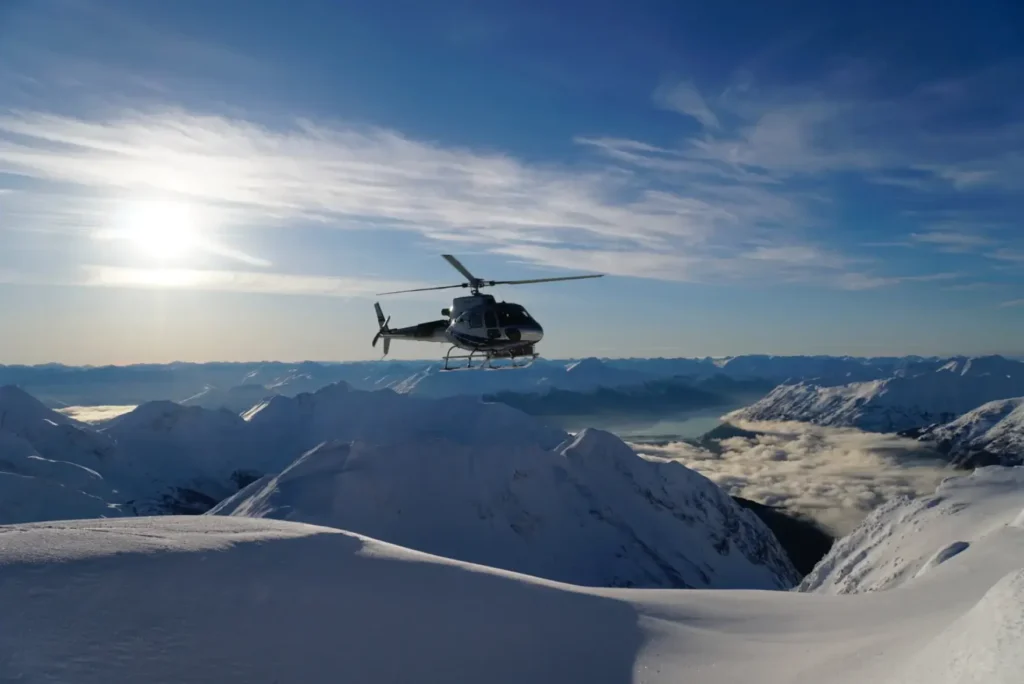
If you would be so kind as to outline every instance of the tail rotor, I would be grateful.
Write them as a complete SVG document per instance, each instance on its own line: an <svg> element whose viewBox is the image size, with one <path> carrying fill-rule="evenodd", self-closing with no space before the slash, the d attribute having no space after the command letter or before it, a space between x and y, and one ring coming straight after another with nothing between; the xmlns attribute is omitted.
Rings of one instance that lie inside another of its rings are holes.
<svg viewBox="0 0 1024 684"><path fill-rule="evenodd" d="M376 301L374 305L379 326L379 332L373 337L372 346L375 347L379 339L385 334L389 332L388 324L391 316L385 317L378 302ZM385 357L389 353L391 338L383 337L383 353Z"/></svg>

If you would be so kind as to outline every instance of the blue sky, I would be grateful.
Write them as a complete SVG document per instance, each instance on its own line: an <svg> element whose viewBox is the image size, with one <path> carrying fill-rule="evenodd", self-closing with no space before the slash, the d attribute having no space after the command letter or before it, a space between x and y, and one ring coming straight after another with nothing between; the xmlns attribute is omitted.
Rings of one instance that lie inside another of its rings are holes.
<svg viewBox="0 0 1024 684"><path fill-rule="evenodd" d="M596 271L609 274L601 280L495 289L496 296L524 303L547 329L541 352L549 356L692 356L761 353L894 354L1021 353L1024 349L1024 90L1024 11L1011 2L886 3L492 2L9 0L0 9L0 363L373 358L373 292L460 281L438 254L455 253L482 277L502 279ZM435 318L449 292L380 298L395 324ZM397 357L432 357L441 347L397 344Z"/></svg>

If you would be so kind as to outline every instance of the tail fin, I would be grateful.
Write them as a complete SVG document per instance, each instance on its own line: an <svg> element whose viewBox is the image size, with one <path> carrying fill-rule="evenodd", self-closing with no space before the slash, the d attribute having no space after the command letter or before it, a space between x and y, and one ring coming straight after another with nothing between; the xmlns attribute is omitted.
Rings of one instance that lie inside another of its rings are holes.
<svg viewBox="0 0 1024 684"><path fill-rule="evenodd" d="M379 332L373 337L372 346L375 347L378 341L384 333L389 332L388 325L390 317L386 319L378 302L376 301L374 305L379 326ZM383 347L384 357L389 353L391 338L387 337L384 337Z"/></svg>

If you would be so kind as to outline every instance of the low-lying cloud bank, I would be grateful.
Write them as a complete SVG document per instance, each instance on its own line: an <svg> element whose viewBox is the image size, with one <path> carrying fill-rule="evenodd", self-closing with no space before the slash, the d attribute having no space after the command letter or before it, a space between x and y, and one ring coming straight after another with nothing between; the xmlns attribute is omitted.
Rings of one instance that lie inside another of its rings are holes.
<svg viewBox="0 0 1024 684"><path fill-rule="evenodd" d="M84 423L92 424L105 422L127 413L137 407L134 405L100 405L98 406L73 406L57 409L61 413L71 418Z"/></svg>
<svg viewBox="0 0 1024 684"><path fill-rule="evenodd" d="M720 441L721 454L683 442L656 445L632 444L639 453L677 460L709 477L731 494L793 511L813 518L838 536L848 533L877 505L896 496L931 494L942 479L963 473L950 469L937 454L916 441L892 435L871 433L845 428L829 428L794 422L735 422L736 427L758 433L755 437L731 437Z"/></svg>

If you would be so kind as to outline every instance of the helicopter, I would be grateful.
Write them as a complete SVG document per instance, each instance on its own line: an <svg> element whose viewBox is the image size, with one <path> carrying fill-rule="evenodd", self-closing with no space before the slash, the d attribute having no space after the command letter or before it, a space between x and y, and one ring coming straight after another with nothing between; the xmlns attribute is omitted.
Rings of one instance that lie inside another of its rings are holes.
<svg viewBox="0 0 1024 684"><path fill-rule="evenodd" d="M455 288L469 288L470 295L454 298L450 307L442 308L442 318L400 328L389 328L390 316L386 318L378 301L374 303L379 329L372 341L373 348L382 338L384 357L388 354L392 339L422 342L447 343L450 347L444 358L443 371L516 369L528 367L538 358L535 348L543 336L543 328L520 304L509 302L498 302L492 295L480 293L481 288L499 285L514 285L596 278L604 274L594 274L532 279L499 281L476 278L454 255L442 254L443 258L466 278L466 282L458 284L379 293L378 296ZM499 359L503 363L494 365Z"/></svg>

